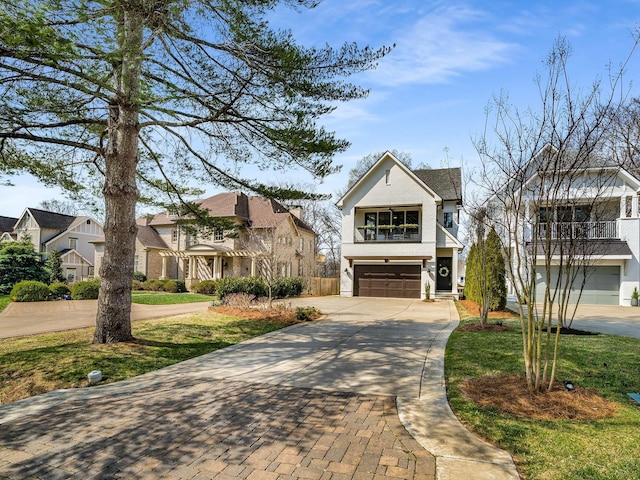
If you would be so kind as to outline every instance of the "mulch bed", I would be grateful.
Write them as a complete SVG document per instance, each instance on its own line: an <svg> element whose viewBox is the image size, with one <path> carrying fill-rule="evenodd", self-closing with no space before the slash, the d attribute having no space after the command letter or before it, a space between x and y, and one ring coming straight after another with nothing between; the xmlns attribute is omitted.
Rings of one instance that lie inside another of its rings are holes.
<svg viewBox="0 0 640 480"><path fill-rule="evenodd" d="M460 387L462 392L465 397L479 407L492 407L500 411L518 416L543 420L571 419L576 420L591 420L608 418L616 414L616 405L603 398L591 390L577 386L570 392L565 389L562 383L556 382L551 392L539 393L531 392L527 386L526 377L512 375L510 376L484 376L471 379L462 383Z"/></svg>
<svg viewBox="0 0 640 480"><path fill-rule="evenodd" d="M518 316L518 315L510 310L504 310L498 311L490 311L488 314L488 318L493 319L505 319L514 318ZM469 314L474 315L479 315L479 306L474 302L468 299L465 299L458 302L466 309Z"/></svg>
<svg viewBox="0 0 640 480"><path fill-rule="evenodd" d="M216 312L225 315L233 316L248 320L292 324L305 322L300 320L296 317L296 310L291 308L274 308L270 309L264 308L244 308L221 305L222 306L212 306L207 310ZM310 320L315 320L323 316L318 311L314 316L312 313Z"/></svg>

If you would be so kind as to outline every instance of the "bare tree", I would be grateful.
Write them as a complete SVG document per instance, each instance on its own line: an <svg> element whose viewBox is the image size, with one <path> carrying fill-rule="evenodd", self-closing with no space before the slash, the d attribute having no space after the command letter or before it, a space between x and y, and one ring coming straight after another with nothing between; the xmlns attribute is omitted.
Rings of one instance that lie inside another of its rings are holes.
<svg viewBox="0 0 640 480"><path fill-rule="evenodd" d="M551 389L555 378L561 329L552 334L552 325L570 325L591 269L598 259L598 250L606 233L606 222L597 221L606 218L609 205L601 200L617 172L616 166L605 159L605 141L612 125L611 114L619 108L621 71L611 75L611 88L606 94L598 80L584 93L574 89L566 68L570 50L566 40L559 38L547 59L548 75L546 81L538 80L541 105L540 111L529 110L522 112L513 107L504 93L494 98L486 114L495 120L475 142L482 164L480 178L487 195L486 208L502 239L512 291L517 296L522 330L523 352L527 382L532 390L541 391Z"/></svg>

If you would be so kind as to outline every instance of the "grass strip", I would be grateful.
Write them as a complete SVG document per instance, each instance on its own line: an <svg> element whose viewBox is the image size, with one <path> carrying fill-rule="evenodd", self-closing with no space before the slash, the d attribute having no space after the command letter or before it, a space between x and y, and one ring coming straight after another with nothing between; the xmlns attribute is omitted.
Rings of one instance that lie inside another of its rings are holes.
<svg viewBox="0 0 640 480"><path fill-rule="evenodd" d="M640 479L640 408L627 397L626 392L640 392L640 340L610 335L562 335L557 376L559 380L570 379L578 385L594 390L604 397L617 403L619 408L615 416L609 419L584 421L568 420L536 420L503 413L494 408L479 408L461 395L460 385L465 379L486 375L523 375L522 343L519 320L502 320L515 328L507 332L453 332L446 348L445 371L451 407L464 424L493 443L507 450L513 455L520 470L528 480L541 479L549 480L572 479L608 480L617 479ZM462 324L479 320L462 310Z"/></svg>
<svg viewBox="0 0 640 480"><path fill-rule="evenodd" d="M136 342L105 345L92 345L93 328L2 340L0 344L0 404L11 402L57 389L87 386L87 374L93 370L101 370L106 384L132 377L217 350L284 327L294 322L282 321L246 320L236 317L210 312L203 312L158 319L135 322L132 326Z"/></svg>
<svg viewBox="0 0 640 480"><path fill-rule="evenodd" d="M201 302L211 302L214 297L206 295L191 293L177 293L155 292L133 292L132 293L132 303L151 305L162 305L179 304Z"/></svg>
<svg viewBox="0 0 640 480"><path fill-rule="evenodd" d="M10 302L10 298L9 295L0 295L0 312L2 312Z"/></svg>

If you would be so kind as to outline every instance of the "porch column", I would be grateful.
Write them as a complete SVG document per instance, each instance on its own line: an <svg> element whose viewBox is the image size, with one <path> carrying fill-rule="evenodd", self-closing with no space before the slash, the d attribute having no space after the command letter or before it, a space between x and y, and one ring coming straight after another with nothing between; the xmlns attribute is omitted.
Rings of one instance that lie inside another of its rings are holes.
<svg viewBox="0 0 640 480"><path fill-rule="evenodd" d="M193 275L196 273L195 271L197 263L195 261L194 262L195 258L194 256L189 256L189 278L192 279L197 278L197 275Z"/></svg>
<svg viewBox="0 0 640 480"><path fill-rule="evenodd" d="M160 279L163 280L167 278L167 258L166 256L162 256L162 270Z"/></svg>
<svg viewBox="0 0 640 480"><path fill-rule="evenodd" d="M458 249L453 247L452 252L452 293L456 295L457 299L458 289Z"/></svg>
<svg viewBox="0 0 640 480"><path fill-rule="evenodd" d="M638 195L633 195L632 200L632 211L631 215L633 218L637 218L638 216Z"/></svg>
<svg viewBox="0 0 640 480"><path fill-rule="evenodd" d="M214 267L214 280L220 279L222 275L221 276L222 264L222 257L220 256L215 256L214 259L213 263Z"/></svg>
<svg viewBox="0 0 640 480"><path fill-rule="evenodd" d="M251 276L256 276L256 261L255 257L252 256L251 259L251 265L250 270Z"/></svg>
<svg viewBox="0 0 640 480"><path fill-rule="evenodd" d="M626 218L626 203L627 199L626 194L625 194L620 197L620 218Z"/></svg>

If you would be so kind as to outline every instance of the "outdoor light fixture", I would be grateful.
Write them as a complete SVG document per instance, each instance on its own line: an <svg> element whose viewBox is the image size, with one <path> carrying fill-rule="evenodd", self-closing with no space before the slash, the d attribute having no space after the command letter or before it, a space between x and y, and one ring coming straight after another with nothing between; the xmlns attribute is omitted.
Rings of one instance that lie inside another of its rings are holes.
<svg viewBox="0 0 640 480"><path fill-rule="evenodd" d="M565 380L563 383L566 390L569 391L574 391L575 389L574 383L573 382L569 380Z"/></svg>

